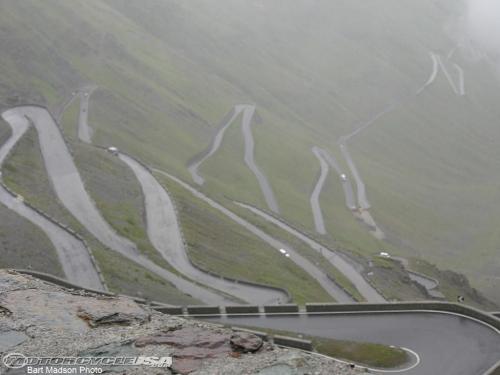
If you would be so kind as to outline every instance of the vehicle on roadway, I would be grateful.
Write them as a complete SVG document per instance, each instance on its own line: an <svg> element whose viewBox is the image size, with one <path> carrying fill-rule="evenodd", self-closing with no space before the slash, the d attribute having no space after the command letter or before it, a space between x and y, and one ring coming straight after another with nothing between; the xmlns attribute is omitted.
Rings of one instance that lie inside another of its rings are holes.
<svg viewBox="0 0 500 375"><path fill-rule="evenodd" d="M116 156L117 154L118 156L119 151L117 147L111 146L107 148L107 151Z"/></svg>

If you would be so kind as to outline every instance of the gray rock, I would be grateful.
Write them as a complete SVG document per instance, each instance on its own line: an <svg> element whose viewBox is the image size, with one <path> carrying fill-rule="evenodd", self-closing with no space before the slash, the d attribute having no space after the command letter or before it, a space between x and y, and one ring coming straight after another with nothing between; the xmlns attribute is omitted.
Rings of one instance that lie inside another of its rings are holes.
<svg viewBox="0 0 500 375"><path fill-rule="evenodd" d="M245 332L235 332L231 337L230 342L232 346L236 351L240 351L245 353L250 352L255 352L261 348L264 341L259 337L251 333Z"/></svg>

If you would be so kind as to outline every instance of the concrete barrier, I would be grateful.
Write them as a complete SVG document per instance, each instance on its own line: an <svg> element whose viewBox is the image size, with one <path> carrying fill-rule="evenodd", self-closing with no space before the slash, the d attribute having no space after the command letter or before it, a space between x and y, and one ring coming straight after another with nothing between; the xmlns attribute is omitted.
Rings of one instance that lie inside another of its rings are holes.
<svg viewBox="0 0 500 375"><path fill-rule="evenodd" d="M236 332L244 332L253 334L261 338L265 341L269 340L268 339L268 334L265 332L253 330L248 329L239 327L231 327L232 330Z"/></svg>
<svg viewBox="0 0 500 375"><path fill-rule="evenodd" d="M66 288L70 289L81 290L91 293L107 296L116 297L117 295L113 293L83 287L73 284L68 281L53 275L38 271L23 269L13 269L13 271L23 274L32 276L44 281ZM124 297L131 298L133 297L125 296Z"/></svg>
<svg viewBox="0 0 500 375"><path fill-rule="evenodd" d="M483 374L484 375L500 375L500 359L499 361Z"/></svg>
<svg viewBox="0 0 500 375"><path fill-rule="evenodd" d="M208 315L217 314L215 315L221 314L220 307L218 306L187 306L186 309L188 315Z"/></svg>
<svg viewBox="0 0 500 375"><path fill-rule="evenodd" d="M177 307L174 306L170 307L154 307L154 311L155 310L162 313L170 315L183 315L183 308L181 307Z"/></svg>
<svg viewBox="0 0 500 375"><path fill-rule="evenodd" d="M294 304L285 304L281 305L268 305L264 306L264 310L265 314L284 313L296 313L300 310L299 309L298 305Z"/></svg>
<svg viewBox="0 0 500 375"><path fill-rule="evenodd" d="M309 303L305 305L307 313L315 313L366 312L408 311L422 310L444 312L460 314L476 319L480 320L500 330L500 319L491 314L478 310L472 307L460 304L444 302L423 302L411 302L389 303L376 304L372 303L342 304Z"/></svg>
<svg viewBox="0 0 500 375"><path fill-rule="evenodd" d="M274 344L284 346L301 349L304 350L308 351L312 351L313 350L313 346L311 341L309 340L305 340L291 337L276 335L274 337L273 335L273 340Z"/></svg>
<svg viewBox="0 0 500 375"><path fill-rule="evenodd" d="M259 314L259 308L258 306L248 305L242 305L238 306L226 306L225 308L226 314Z"/></svg>

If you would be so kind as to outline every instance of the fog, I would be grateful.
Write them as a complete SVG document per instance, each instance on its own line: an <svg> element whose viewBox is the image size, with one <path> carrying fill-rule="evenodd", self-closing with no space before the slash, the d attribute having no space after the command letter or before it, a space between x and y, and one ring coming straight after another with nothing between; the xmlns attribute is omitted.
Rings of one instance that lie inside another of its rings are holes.
<svg viewBox="0 0 500 375"><path fill-rule="evenodd" d="M467 28L469 36L473 42L484 49L488 53L498 58L500 55L500 1L496 0L467 0Z"/></svg>

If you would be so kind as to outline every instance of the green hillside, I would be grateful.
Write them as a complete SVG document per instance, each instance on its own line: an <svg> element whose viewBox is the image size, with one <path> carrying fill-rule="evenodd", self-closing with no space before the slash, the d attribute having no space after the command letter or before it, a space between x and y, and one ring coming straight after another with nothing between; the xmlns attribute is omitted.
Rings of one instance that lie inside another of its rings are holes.
<svg viewBox="0 0 500 375"><path fill-rule="evenodd" d="M375 240L346 209L337 176L331 173L321 197L328 235L321 240L368 257L382 249L408 257L421 257L443 268L465 273L481 291L500 302L500 293L494 282L500 271L498 227L500 223L500 150L497 146L500 84L490 63L472 59L472 48L461 47L447 60L448 53L458 45L463 1L421 1L375 0L368 2L341 0L298 0L284 4L275 0L145 0L140 2L123 0L28 0L0 2L0 105L3 109L22 102L43 103L57 112L75 89L91 83L99 87L90 99L90 122L96 130L94 143L117 146L151 164L191 182L186 166L189 160L207 146L221 118L237 103L255 103L262 122L253 124L257 162L273 186L283 217L310 232L314 230L309 200L320 167L310 148L315 145L331 150L345 169L336 141L393 103L396 107L349 142L351 152L365 182L374 217L388 236L388 242ZM266 209L258 184L243 162L243 141L238 121L228 130L220 150L200 168L207 182L201 189L215 199L239 199ZM439 54L451 72L455 63L464 69L466 96L455 95L441 68L435 81L418 96L413 94L428 80L434 66L429 52Z"/></svg>

